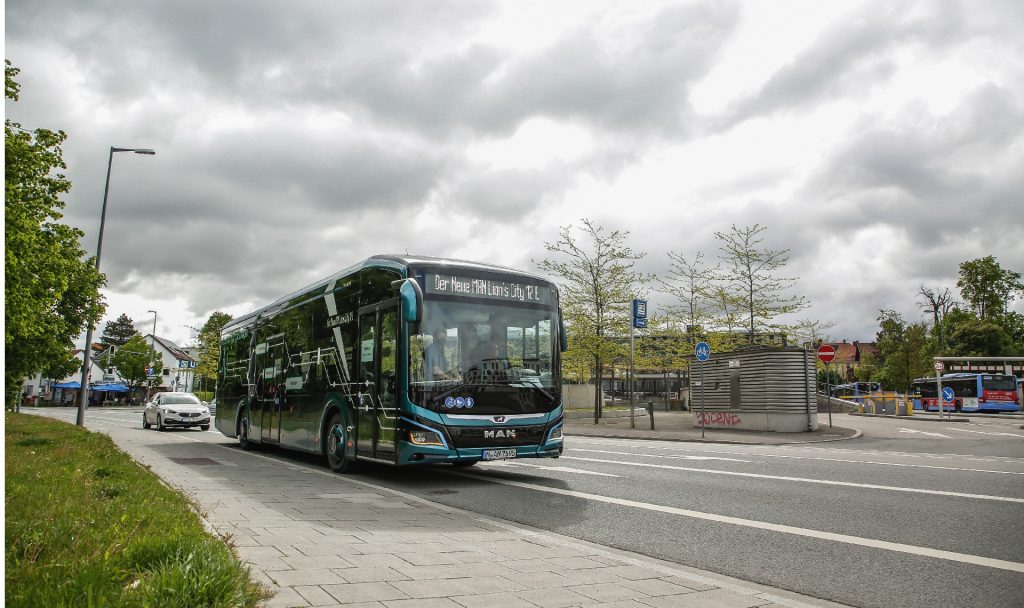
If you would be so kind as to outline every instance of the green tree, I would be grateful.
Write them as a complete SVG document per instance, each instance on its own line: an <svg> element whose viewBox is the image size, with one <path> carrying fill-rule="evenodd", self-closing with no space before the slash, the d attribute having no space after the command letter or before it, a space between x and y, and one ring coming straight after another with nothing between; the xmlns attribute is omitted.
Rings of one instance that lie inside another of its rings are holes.
<svg viewBox="0 0 1024 608"><path fill-rule="evenodd" d="M71 184L59 170L65 168L61 146L66 138L65 132L43 129L27 130L8 119L5 124L5 376L8 403L15 398L24 378L42 371L51 377L62 378L77 366L71 355L74 340L89 322L96 322L105 309L99 290L105 280L79 244L83 232L59 222L64 204L60 197L69 191ZM5 65L6 98L17 102L20 88L14 79L19 72L7 61Z"/></svg>
<svg viewBox="0 0 1024 608"><path fill-rule="evenodd" d="M111 364L117 371L120 376L130 389L141 386L149 380L146 372L146 367L159 360L159 355L150 345L141 334L136 333L111 356Z"/></svg>
<svg viewBox="0 0 1024 608"><path fill-rule="evenodd" d="M203 380L203 386L212 386L216 383L220 345L220 333L224 326L232 320L232 316L223 312L215 311L208 319L200 329L197 339L199 352L197 365L195 370L196 378Z"/></svg>
<svg viewBox="0 0 1024 608"><path fill-rule="evenodd" d="M120 346L125 344L130 339L139 333L135 327L133 320L125 314L123 312L116 320L107 322L100 338L101 344Z"/></svg>
<svg viewBox="0 0 1024 608"><path fill-rule="evenodd" d="M779 276L779 272L789 260L789 250L775 250L759 247L764 239L760 236L767 228L758 224L741 228L733 224L729 232L715 232L715 236L721 243L720 250L726 267L723 279L736 300L742 302L741 306L746 320L749 344L754 345L757 330L770 330L777 327L771 323L778 316L799 311L808 305L803 296L793 296L786 293L797 283L795 278Z"/></svg>
<svg viewBox="0 0 1024 608"><path fill-rule="evenodd" d="M924 323L907 324L900 314L891 310L881 310L878 319L881 328L875 339L881 354L876 376L886 390L909 390L912 380L927 375L931 372L930 360L931 352L928 346L927 328Z"/></svg>
<svg viewBox="0 0 1024 608"><path fill-rule="evenodd" d="M965 302L972 308L979 320L984 321L994 317L998 318L1007 312L1009 304L1019 295L1024 292L1024 286L1019 272L1003 269L993 256L986 257L961 263L957 285Z"/></svg>
<svg viewBox="0 0 1024 608"><path fill-rule="evenodd" d="M631 317L631 300L643 295L643 285L651 277L634 269L636 262L647 255L642 252L635 252L625 244L630 232L616 230L608 232L588 219L582 219L582 227L577 229L570 225L560 227L560 238L553 243L545 243L545 248L560 258L534 261L541 269L561 278L560 297L568 328L571 347L578 348L581 354L570 354L568 358L572 362L583 356L591 360L596 384L594 410L595 424L601 416L601 388L604 366L622 352L622 344L610 338L627 336Z"/></svg>

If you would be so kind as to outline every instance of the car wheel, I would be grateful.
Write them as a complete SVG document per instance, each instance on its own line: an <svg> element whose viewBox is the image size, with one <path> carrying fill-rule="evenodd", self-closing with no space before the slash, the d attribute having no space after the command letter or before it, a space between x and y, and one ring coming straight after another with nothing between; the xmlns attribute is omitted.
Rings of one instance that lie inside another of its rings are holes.
<svg viewBox="0 0 1024 608"><path fill-rule="evenodd" d="M243 407L236 432L241 449L246 450L251 450L255 448L255 444L249 439L249 434L248 409Z"/></svg>
<svg viewBox="0 0 1024 608"><path fill-rule="evenodd" d="M142 424L143 429L150 429L152 425L149 423L146 417L145 413L143 413L143 417Z"/></svg>
<svg viewBox="0 0 1024 608"><path fill-rule="evenodd" d="M208 425L200 425L200 429L203 431L207 431L210 429L210 425L206 424Z"/></svg>
<svg viewBox="0 0 1024 608"><path fill-rule="evenodd" d="M164 425L162 420L162 416L158 414L157 419L156 426L158 431L162 432L166 431L166 427Z"/></svg>
<svg viewBox="0 0 1024 608"><path fill-rule="evenodd" d="M329 467L336 473L351 473L356 469L355 459L348 456L346 448L349 438L340 413L334 413L325 429L325 435L323 443Z"/></svg>

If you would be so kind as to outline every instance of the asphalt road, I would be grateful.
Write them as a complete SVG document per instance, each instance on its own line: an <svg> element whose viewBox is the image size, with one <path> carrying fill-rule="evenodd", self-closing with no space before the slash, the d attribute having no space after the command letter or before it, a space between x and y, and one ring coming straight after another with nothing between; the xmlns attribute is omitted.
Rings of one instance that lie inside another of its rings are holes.
<svg viewBox="0 0 1024 608"><path fill-rule="evenodd" d="M449 505L682 564L854 606L1021 606L1024 588L1024 431L1021 419L974 419L971 423L834 416L833 423L860 429L864 437L839 443L780 446L750 446L568 437L565 455L559 460L509 461L477 465L471 469L367 467L357 476L359 480L412 493ZM90 410L86 423L97 431L110 426L141 427L139 410ZM211 442L230 442L216 431L173 431ZM320 467L315 459L271 451L273 456ZM71 410L48 410L50 414L74 421Z"/></svg>

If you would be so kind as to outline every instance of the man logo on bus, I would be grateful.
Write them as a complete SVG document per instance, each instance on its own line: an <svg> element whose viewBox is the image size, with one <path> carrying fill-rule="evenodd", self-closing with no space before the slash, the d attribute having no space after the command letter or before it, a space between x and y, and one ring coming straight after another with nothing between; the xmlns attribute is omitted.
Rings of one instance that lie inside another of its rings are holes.
<svg viewBox="0 0 1024 608"><path fill-rule="evenodd" d="M500 429L498 430L484 430L484 438L499 438L516 439L516 429Z"/></svg>

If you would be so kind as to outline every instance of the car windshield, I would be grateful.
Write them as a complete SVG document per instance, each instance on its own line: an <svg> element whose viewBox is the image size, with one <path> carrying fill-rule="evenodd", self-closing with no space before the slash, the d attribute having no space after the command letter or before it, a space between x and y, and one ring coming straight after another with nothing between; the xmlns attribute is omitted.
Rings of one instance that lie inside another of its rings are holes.
<svg viewBox="0 0 1024 608"><path fill-rule="evenodd" d="M560 402L559 374L555 373L557 362L555 323L558 319L552 306L528 306L481 300L428 300L424 302L422 322L410 337L410 397L413 403L438 411L454 414L505 414L547 412Z"/></svg>
<svg viewBox="0 0 1024 608"><path fill-rule="evenodd" d="M183 395L165 395L161 402L164 404L189 405L200 405L200 401L196 396L188 394Z"/></svg>

